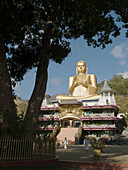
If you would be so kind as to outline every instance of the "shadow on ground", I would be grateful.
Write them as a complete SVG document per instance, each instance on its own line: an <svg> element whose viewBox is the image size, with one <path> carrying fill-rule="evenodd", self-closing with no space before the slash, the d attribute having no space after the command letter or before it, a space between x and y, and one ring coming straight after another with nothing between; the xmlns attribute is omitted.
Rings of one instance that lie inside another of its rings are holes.
<svg viewBox="0 0 128 170"><path fill-rule="evenodd" d="M93 150L91 146L89 146L89 151L85 151L83 145L71 145L73 146L69 146L68 149L65 149L61 146L56 149L56 155L59 156L59 160L73 161L88 162L106 163L128 164L128 145L106 145L105 149L102 154L99 160L95 160L92 153L93 153Z"/></svg>

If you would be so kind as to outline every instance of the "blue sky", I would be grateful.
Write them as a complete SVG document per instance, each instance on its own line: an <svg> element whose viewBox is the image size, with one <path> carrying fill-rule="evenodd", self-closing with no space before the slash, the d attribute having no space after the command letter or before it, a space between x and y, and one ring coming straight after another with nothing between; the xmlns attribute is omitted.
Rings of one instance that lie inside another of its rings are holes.
<svg viewBox="0 0 128 170"><path fill-rule="evenodd" d="M76 65L78 61L83 60L85 61L88 67L88 73L91 74L95 74L97 78L97 82L99 83L105 79L110 80L114 75L119 74L123 74L125 78L128 77L128 39L124 37L124 32L122 31L121 35L116 38L113 38L113 43L109 45L104 49L98 48L88 47L86 42L87 41L82 38L80 38L76 40L71 40L71 45L70 43L71 48L71 52L68 56L62 63L61 65L51 61L50 62L48 70L48 80L46 94L52 95L61 94L67 94L68 92L68 80L70 76L74 76L76 73ZM34 69L33 69L26 74L23 81L17 84L15 88L15 92L17 96L22 98L23 99L29 99L33 90L35 81L35 76L36 74Z"/></svg>

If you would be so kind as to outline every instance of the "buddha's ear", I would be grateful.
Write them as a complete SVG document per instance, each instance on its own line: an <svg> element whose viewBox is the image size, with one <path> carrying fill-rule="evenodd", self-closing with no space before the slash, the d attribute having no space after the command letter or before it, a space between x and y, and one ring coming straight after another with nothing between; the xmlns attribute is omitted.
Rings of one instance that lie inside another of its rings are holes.
<svg viewBox="0 0 128 170"><path fill-rule="evenodd" d="M78 68L76 66L76 74L78 74Z"/></svg>
<svg viewBox="0 0 128 170"><path fill-rule="evenodd" d="M88 72L88 67L86 65L86 75Z"/></svg>

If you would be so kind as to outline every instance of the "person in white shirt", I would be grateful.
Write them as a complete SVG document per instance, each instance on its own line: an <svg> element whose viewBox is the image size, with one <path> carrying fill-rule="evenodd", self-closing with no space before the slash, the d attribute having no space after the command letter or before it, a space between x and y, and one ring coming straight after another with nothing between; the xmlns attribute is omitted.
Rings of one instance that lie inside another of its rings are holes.
<svg viewBox="0 0 128 170"><path fill-rule="evenodd" d="M65 136L64 143L64 149L67 149L68 141L66 137Z"/></svg>

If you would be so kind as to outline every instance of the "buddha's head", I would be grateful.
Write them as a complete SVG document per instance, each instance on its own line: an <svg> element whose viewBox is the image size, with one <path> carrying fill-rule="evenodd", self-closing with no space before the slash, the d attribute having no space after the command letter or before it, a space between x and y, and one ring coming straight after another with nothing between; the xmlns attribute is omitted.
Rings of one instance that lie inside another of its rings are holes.
<svg viewBox="0 0 128 170"><path fill-rule="evenodd" d="M87 66L85 62L83 61L79 61L77 64L76 73L87 73Z"/></svg>

